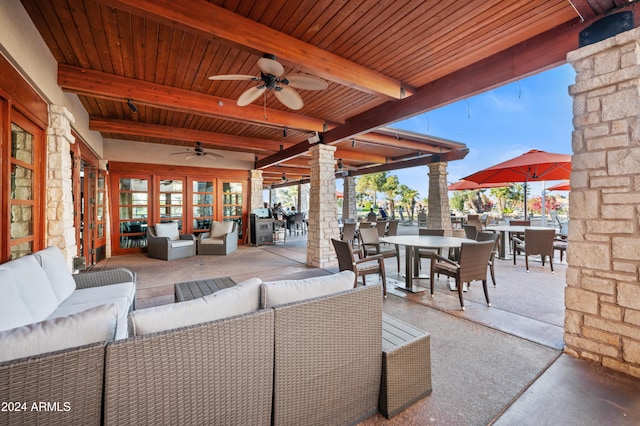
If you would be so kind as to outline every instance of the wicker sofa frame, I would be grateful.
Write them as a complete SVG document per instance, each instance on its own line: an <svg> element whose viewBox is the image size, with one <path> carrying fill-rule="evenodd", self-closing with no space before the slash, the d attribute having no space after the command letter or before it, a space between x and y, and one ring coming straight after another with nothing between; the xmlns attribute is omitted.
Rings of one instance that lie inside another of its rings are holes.
<svg viewBox="0 0 640 426"><path fill-rule="evenodd" d="M123 424L232 424L277 425L285 424L326 425L353 424L377 412L381 372L381 346L382 290L379 284L349 290L329 296L311 299L253 313L183 328L57 352L0 364L0 393L6 401L42 401L68 403L72 408L66 412L0 413L0 424L118 425Z"/></svg>

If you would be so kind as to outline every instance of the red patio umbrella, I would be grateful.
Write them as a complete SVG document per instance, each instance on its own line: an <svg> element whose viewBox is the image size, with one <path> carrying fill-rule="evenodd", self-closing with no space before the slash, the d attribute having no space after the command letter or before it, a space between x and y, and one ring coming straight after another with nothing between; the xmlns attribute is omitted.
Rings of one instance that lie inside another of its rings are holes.
<svg viewBox="0 0 640 426"><path fill-rule="evenodd" d="M448 186L448 191L467 190L474 190L506 186L510 186L510 183L496 183L478 184L480 183L465 180L461 180Z"/></svg>
<svg viewBox="0 0 640 426"><path fill-rule="evenodd" d="M571 156L566 154L549 153L544 151L536 150L531 150L520 156L495 165L482 170L464 178L466 180L481 183L520 182L525 182L525 192L524 196L525 206L525 221L527 218L527 210L526 206L527 198L527 183L533 181L543 181L569 179L571 171Z"/></svg>
<svg viewBox="0 0 640 426"><path fill-rule="evenodd" d="M569 191L571 190L570 186L569 181L564 181L560 183L559 183L548 188L546 189L549 191Z"/></svg>

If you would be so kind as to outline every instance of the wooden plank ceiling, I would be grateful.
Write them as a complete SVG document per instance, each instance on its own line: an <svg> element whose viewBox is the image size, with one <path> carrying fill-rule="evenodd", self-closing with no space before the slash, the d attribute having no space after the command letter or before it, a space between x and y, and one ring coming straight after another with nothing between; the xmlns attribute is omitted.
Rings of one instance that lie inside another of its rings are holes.
<svg viewBox="0 0 640 426"><path fill-rule="evenodd" d="M264 169L266 185L280 181L284 169L290 181L308 177L308 138L319 132L325 143L337 145L336 159L353 174L373 170L398 168L422 161L463 158L467 151L464 144L381 127L565 62L566 52L577 48L578 32L599 17L621 7L635 8L624 0L408 0L402 1L358 0L211 0L20 0L60 65L58 80L64 90L78 94L91 119L90 127L108 138L187 146L201 141L205 148L255 153L257 167ZM258 60L264 53L274 54L288 76L304 73L326 80L329 88L321 91L298 90L305 105L295 112L286 107L269 91L247 107L235 105L241 94L258 83L250 81L210 81L207 76L229 74L259 75ZM128 107L127 99L137 106L137 113Z"/></svg>

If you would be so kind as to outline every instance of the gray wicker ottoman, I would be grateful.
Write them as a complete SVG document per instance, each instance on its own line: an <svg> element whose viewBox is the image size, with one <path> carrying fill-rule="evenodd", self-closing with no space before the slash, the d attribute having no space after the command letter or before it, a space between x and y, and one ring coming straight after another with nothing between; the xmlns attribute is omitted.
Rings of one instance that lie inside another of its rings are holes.
<svg viewBox="0 0 640 426"><path fill-rule="evenodd" d="M390 418L424 397L432 393L430 342L430 334L401 321L389 315L383 314L382 351L382 376L379 400L379 410L385 417Z"/></svg>

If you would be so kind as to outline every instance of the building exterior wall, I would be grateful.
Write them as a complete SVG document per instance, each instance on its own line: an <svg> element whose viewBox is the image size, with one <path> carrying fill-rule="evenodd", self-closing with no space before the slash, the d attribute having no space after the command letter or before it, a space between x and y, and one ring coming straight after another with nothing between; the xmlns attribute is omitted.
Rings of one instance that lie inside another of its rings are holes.
<svg viewBox="0 0 640 426"><path fill-rule="evenodd" d="M639 281L640 247L640 29L635 29L569 53L567 59L577 72L576 83L568 89L574 100L574 119L572 172L571 180L567 283L565 294L566 313L565 320L565 353L592 361L640 378L640 285Z"/></svg>

